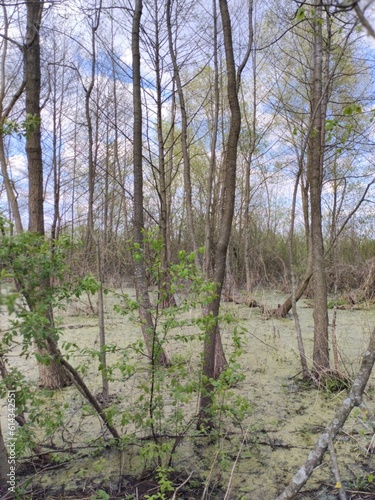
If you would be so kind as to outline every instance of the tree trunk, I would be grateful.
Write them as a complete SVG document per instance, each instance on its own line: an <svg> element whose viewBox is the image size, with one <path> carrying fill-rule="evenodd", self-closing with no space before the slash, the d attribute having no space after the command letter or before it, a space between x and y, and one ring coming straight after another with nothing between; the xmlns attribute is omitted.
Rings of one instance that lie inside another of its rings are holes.
<svg viewBox="0 0 375 500"><path fill-rule="evenodd" d="M290 228L288 242L290 265L290 269L292 292L291 299L292 297L292 312L296 331L298 348L300 359L303 377L305 379L309 378L309 373L306 355L304 347L301 328L296 303L296 286L294 270L294 257L293 246L294 240L295 218L297 195L299 182L303 169L303 164L301 161L295 182L292 201Z"/></svg>
<svg viewBox="0 0 375 500"><path fill-rule="evenodd" d="M6 91L7 87L6 80L7 67L6 63L8 46L9 26L6 7L3 3L3 20L4 24L3 29L4 38L2 41L2 46L0 88L0 128L8 116L14 105L22 94L25 86L25 81L23 81L19 88L14 94L9 105L4 110L4 106L6 95ZM5 150L4 139L3 134L0 134L0 159L1 173L3 177L9 205L15 222L16 233L19 234L23 231L22 221L16 195L13 184L9 176Z"/></svg>
<svg viewBox="0 0 375 500"><path fill-rule="evenodd" d="M252 267L250 263L251 257L250 226L250 209L251 187L250 183L252 163L256 145L257 104L257 79L256 56L256 51L253 51L252 55L253 75L253 112L250 124L247 124L250 131L250 142L247 162L245 176L244 214L244 252L245 268L246 290L247 295L250 296L252 289L253 282L252 275ZM254 34L253 21L253 0L250 0L250 18L249 22L250 30L251 44L253 41Z"/></svg>
<svg viewBox="0 0 375 500"><path fill-rule="evenodd" d="M158 194L160 206L159 226L163 243L160 281L158 284L161 302L161 307L164 308L176 306L175 298L171 290L169 269L170 265L170 236L169 232L170 220L168 220L170 213L168 210L168 193L170 190L170 186L167 181L165 145L165 140L163 132L162 103L163 100L161 62L160 55L160 36L159 32L160 26L157 1L155 1L155 62L156 84L157 116L158 157Z"/></svg>
<svg viewBox="0 0 375 500"><path fill-rule="evenodd" d="M314 327L313 371L319 376L330 369L328 334L327 287L326 280L324 254L324 246L322 228L322 220L321 199L323 179L323 151L325 130L324 126L325 116L323 89L323 68L322 9L321 5L316 4L314 24L313 66L312 81L312 101L311 105L312 119L312 126L308 144L307 175L310 188L310 203L312 255L313 288L314 294L314 309L313 313Z"/></svg>
<svg viewBox="0 0 375 500"><path fill-rule="evenodd" d="M139 306L139 312L142 330L149 357L152 362L155 355L159 364L166 365L170 364L167 356L158 340L151 312L151 304L148 289L144 262L143 258L144 246L143 237L144 227L143 204L143 169L142 146L142 112L141 89L140 58L140 23L142 12L142 0L136 0L134 9L132 35L132 59L133 81L133 111L134 115L133 134L133 154L134 176L134 242L137 248L136 256L134 259L134 268L136 295Z"/></svg>
<svg viewBox="0 0 375 500"><path fill-rule="evenodd" d="M44 235L44 218L43 205L44 197L42 149L41 150L40 101L41 75L40 62L40 40L39 33L43 4L41 0L31 0L27 4L27 31L25 53L25 66L24 70L25 74L26 90L26 117L34 119L35 121L30 132L26 137L26 149L28 164L29 198L29 231Z"/></svg>
<svg viewBox="0 0 375 500"><path fill-rule="evenodd" d="M218 20L216 0L212 0L213 8L213 32L214 36L213 43L214 82L211 85L211 92L213 87L213 120L210 143L209 168L207 186L207 197L205 211L204 255L203 262L203 271L206 277L212 276L213 268L213 241L215 221L214 183L217 167L217 160L216 151L218 136L219 120L220 102L219 79L218 44Z"/></svg>
<svg viewBox="0 0 375 500"><path fill-rule="evenodd" d="M203 380L200 404L200 411L198 427L209 428L213 426L211 411L213 392L212 381L222 369L218 362L224 363L223 359L219 360L216 354L218 347L218 338L219 334L218 321L222 289L225 275L227 251L231 232L234 210L236 181L237 149L241 124L241 115L238 97L236 73L233 50L231 23L226 0L219 0L220 9L223 28L226 59L228 86L228 97L231 117L229 133L226 145L224 161L224 178L221 220L219 228L219 238L215 253L214 281L216 285L216 294L214 299L207 307L206 317L207 321L203 359Z"/></svg>
<svg viewBox="0 0 375 500"><path fill-rule="evenodd" d="M103 281L104 281L101 250L99 238L95 232L94 221L94 201L96 174L96 158L94 158L94 136L90 105L90 101L95 82L96 60L96 32L99 26L100 21L101 9L96 10L94 22L91 27L92 58L91 69L91 77L89 85L85 92L85 106L89 144L88 153L89 175L89 192L88 215L88 227L87 252L93 251L95 257L97 278L99 282L98 293L98 311L100 358L102 385L102 396L104 400L108 400L109 396L109 384L106 372L107 367L106 350L106 334L105 329L104 306Z"/></svg>
<svg viewBox="0 0 375 500"><path fill-rule="evenodd" d="M8 173L7 163L4 148L4 140L2 135L0 133L0 157L1 173L4 180L4 183L10 207L14 220L15 225L16 233L19 234L23 231L22 221L18 204L13 185Z"/></svg>
<svg viewBox="0 0 375 500"><path fill-rule="evenodd" d="M40 110L40 86L41 82L40 59L40 46L39 33L43 4L42 0L30 0L27 4L27 30L24 65L24 73L26 96L26 115L35 121L26 137L26 150L28 165L29 193L29 231L44 235L43 186L43 167L41 143ZM61 365L52 360L48 365L38 363L40 383L41 386L53 389L72 384L69 376ZM51 327L53 327L53 312L51 307L47 314L47 318ZM49 278L40 283L44 287L49 287ZM52 333L49 337L50 343L57 343ZM39 354L51 354L47 347Z"/></svg>
<svg viewBox="0 0 375 500"><path fill-rule="evenodd" d="M181 141L183 161L184 181L185 201L186 205L187 223L188 228L191 239L192 248L195 253L195 262L197 269L200 265L198 255L198 247L194 222L193 213L192 195L191 174L191 169L190 156L188 144L188 122L185 101L185 97L184 93L175 51L173 44L171 13L171 0L167 0L166 8L169 48L170 55L172 60L174 77L176 82L181 116Z"/></svg>

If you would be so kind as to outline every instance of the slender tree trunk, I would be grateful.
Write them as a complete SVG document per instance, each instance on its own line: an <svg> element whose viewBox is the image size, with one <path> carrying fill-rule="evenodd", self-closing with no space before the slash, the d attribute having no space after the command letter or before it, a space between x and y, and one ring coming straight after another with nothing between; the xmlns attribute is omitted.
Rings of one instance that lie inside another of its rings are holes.
<svg viewBox="0 0 375 500"><path fill-rule="evenodd" d="M26 150L28 165L29 193L29 231L44 235L43 187L43 165L41 144L40 109L40 86L41 82L40 59L40 46L39 33L43 4L42 0L30 0L27 4L27 31L25 51L24 67L26 98L26 115L35 119L35 123L32 129L26 136ZM50 388L59 388L71 384L71 380L63 367L53 358L48 365L38 363L40 385ZM54 321L52 308L46 314L50 327L53 332ZM52 332L48 337L49 344L56 344L56 340ZM45 279L41 286L50 287L49 279ZM41 354L50 353L47 347ZM31 309L34 304L30 304Z"/></svg>
<svg viewBox="0 0 375 500"><path fill-rule="evenodd" d="M256 53L254 50L252 54L253 76L253 112L250 125L248 124L250 132L250 146L246 168L245 177L244 215L244 254L245 266L246 292L249 296L252 289L252 271L250 262L251 258L250 229L250 203L251 189L250 182L252 162L255 149L256 139L257 106L257 78L256 57ZM250 19L249 23L250 27L251 45L253 42L253 0L250 0Z"/></svg>
<svg viewBox="0 0 375 500"><path fill-rule="evenodd" d="M151 304L148 289L144 262L143 258L144 244L143 237L144 227L143 204L143 169L142 146L142 112L141 89L140 58L140 24L142 12L142 0L136 0L133 17L132 38L132 58L133 80L133 112L134 116L133 133L133 154L134 176L134 242L137 247L137 255L134 262L135 285L142 330L148 354L153 363L155 354L158 363L165 365L169 364L167 356L158 340L151 312Z"/></svg>
<svg viewBox="0 0 375 500"><path fill-rule="evenodd" d="M102 255L99 238L95 232L94 221L94 198L96 175L96 164L94 156L94 135L91 115L90 102L92 92L95 83L96 61L96 32L99 26L101 11L101 4L96 12L94 23L91 28L92 42L92 55L91 78L88 88L85 91L85 105L89 144L88 158L89 168L89 195L88 218L88 251L94 249L96 264L96 271L99 282L98 293L98 311L99 333L100 357L102 384L102 396L105 401L109 398L109 385L106 373L107 366L106 351L106 339L104 309L104 304L103 283L104 279L102 265Z"/></svg>
<svg viewBox="0 0 375 500"><path fill-rule="evenodd" d="M316 18L312 21L314 25L314 42L312 84L312 131L309 138L308 148L307 173L310 189L312 261L314 300L314 309L313 313L314 321L313 371L318 375L322 374L330 368L329 355L328 330L327 291L324 256L324 246L322 228L322 216L321 201L323 178L323 153L325 131L324 127L325 117L325 110L323 104L323 66L322 9L321 5L317 3L315 12Z"/></svg>
<svg viewBox="0 0 375 500"><path fill-rule="evenodd" d="M221 217L221 222L219 228L219 238L215 254L215 260L214 281L216 285L216 295L213 301L208 305L206 316L208 320L204 344L203 371L203 381L200 403L200 411L198 427L213 427L211 410L213 391L212 381L217 373L222 368L217 366L219 360L216 353L219 340L218 319L222 289L225 275L227 251L231 232L234 210L236 182L237 150L241 124L241 115L238 97L238 91L233 50L231 24L228 7L226 0L219 0L220 9L223 28L226 59L228 86L228 96L231 119L224 160L224 174L223 197Z"/></svg>
<svg viewBox="0 0 375 500"><path fill-rule="evenodd" d="M191 240L192 248L195 253L195 263L198 268L200 265L198 255L198 247L194 222L192 198L191 171L190 154L188 144L188 121L184 93L181 78L174 46L173 43L171 13L171 0L167 0L166 8L167 16L167 22L169 45L169 50L172 61L174 77L176 82L181 116L181 140L183 161L184 181L185 198L187 217L187 224Z"/></svg>
<svg viewBox="0 0 375 500"><path fill-rule="evenodd" d="M0 81L0 128L8 116L12 108L23 92L25 85L25 81L23 80L22 84L14 95L10 105L4 110L4 103L6 95L6 72L7 68L6 64L8 48L9 26L7 12L5 4L3 4L3 14L4 28L3 26L4 38L2 41L2 47ZM23 226L14 186L9 176L8 167L5 152L4 138L2 133L0 135L0 159L1 173L3 177L9 205L15 222L16 233L19 234L23 231Z"/></svg>
<svg viewBox="0 0 375 500"><path fill-rule="evenodd" d="M219 122L220 101L219 82L218 42L218 27L217 0L213 0L213 31L214 35L213 44L214 75L213 90L213 126L211 134L210 147L209 169L207 191L207 196L205 216L205 224L204 247L205 249L203 263L203 270L206 277L212 276L213 268L213 257L212 253L213 245L213 237L215 221L214 210L215 212L214 193L214 182L217 165L216 149L217 145Z"/></svg>
<svg viewBox="0 0 375 500"><path fill-rule="evenodd" d="M170 307L176 305L175 298L171 291L169 270L170 264L169 257L170 253L170 243L168 231L169 222L168 219L168 193L170 186L167 182L165 140L163 130L162 107L162 80L160 52L160 35L159 31L160 27L157 0L155 2L155 62L156 84L157 114L158 159L158 191L160 206L159 226L161 231L162 240L164 245L162 251L162 272L160 277L159 290L162 308Z"/></svg>
<svg viewBox="0 0 375 500"><path fill-rule="evenodd" d="M0 157L1 173L3 178L8 200L10 207L14 220L15 225L16 233L19 234L23 231L23 226L19 208L13 184L9 176L6 157L4 147L4 140L2 135L0 133Z"/></svg>
<svg viewBox="0 0 375 500"><path fill-rule="evenodd" d="M290 268L292 292L291 296L292 300L292 312L296 331L298 348L302 370L303 378L308 379L310 375L309 372L306 355L304 347L301 328L296 303L296 287L294 269L294 254L293 250L295 217L295 212L298 188L300 175L302 174L303 165L301 162L296 179L293 194L291 216L290 229L288 243L289 248Z"/></svg>
<svg viewBox="0 0 375 500"><path fill-rule="evenodd" d="M52 242L59 236L60 216L60 205L61 183L61 163L62 133L61 118L62 120L62 111L64 100L64 92L62 92L60 99L60 105L58 108L58 101L57 72L56 50L54 50L54 62L51 77L52 81L50 85L52 88L53 98L53 142L52 157L53 179L53 194L54 206L53 219L51 227L51 236ZM64 72L61 77L62 79L62 88L64 88L65 77ZM54 44L54 49L56 49L56 41Z"/></svg>

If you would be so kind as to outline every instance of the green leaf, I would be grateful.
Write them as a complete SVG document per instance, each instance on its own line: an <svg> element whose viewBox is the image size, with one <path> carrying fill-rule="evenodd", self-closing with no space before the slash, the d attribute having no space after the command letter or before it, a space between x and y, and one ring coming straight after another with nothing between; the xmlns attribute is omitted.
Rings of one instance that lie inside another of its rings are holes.
<svg viewBox="0 0 375 500"><path fill-rule="evenodd" d="M351 104L347 106L346 106L343 111L343 114L347 116L351 116L356 113L361 113L362 111L362 107L357 104Z"/></svg>
<svg viewBox="0 0 375 500"><path fill-rule="evenodd" d="M303 7L301 7L297 10L296 19L298 22L303 20L305 17L305 8Z"/></svg>

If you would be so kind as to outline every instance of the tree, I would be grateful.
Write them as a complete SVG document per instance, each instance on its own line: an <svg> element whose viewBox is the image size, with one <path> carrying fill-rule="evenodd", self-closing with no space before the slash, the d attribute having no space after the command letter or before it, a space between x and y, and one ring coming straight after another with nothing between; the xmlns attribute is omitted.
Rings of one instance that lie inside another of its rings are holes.
<svg viewBox="0 0 375 500"><path fill-rule="evenodd" d="M213 277L216 288L215 297L207 307L206 316L207 324L204 343L203 364L203 381L200 402L200 409L198 427L209 428L213 426L211 410L213 391L212 381L222 369L218 364L221 360L217 357L217 345L220 340L218 320L219 315L221 295L225 276L227 252L230 238L234 211L236 184L237 150L241 125L241 115L238 94L238 90L240 83L241 72L247 61L246 55L243 63L236 72L233 48L231 23L227 1L219 0L220 11L223 28L227 73L227 88L230 113L230 126L224 156L224 175L221 205L221 221L219 227L219 238L215 249L214 270Z"/></svg>
<svg viewBox="0 0 375 500"><path fill-rule="evenodd" d="M323 39L322 28L323 20L320 2L315 3L315 15L312 20L313 26L313 64L312 69L311 130L308 143L307 166L307 177L310 189L311 242L314 301L314 335L313 370L319 378L330 369L329 353L328 330L327 289L324 255L324 246L322 226L322 206L323 166L325 139L325 127L328 89L323 87L324 72L323 63Z"/></svg>
<svg viewBox="0 0 375 500"><path fill-rule="evenodd" d="M178 99L181 116L181 141L183 161L184 177L185 205L186 203L187 222L188 230L190 234L192 243L192 248L196 256L196 265L199 266L198 251L198 246L194 221L193 214L192 192L191 171L191 162L188 141L188 121L185 97L176 51L173 41L172 24L172 4L171 0L167 0L166 9L166 15L168 34L169 50L173 66L173 73L177 88ZM175 23L175 30L178 31L178 18L176 14Z"/></svg>
<svg viewBox="0 0 375 500"><path fill-rule="evenodd" d="M25 80L23 79L11 98L8 105L5 104L7 89L6 79L7 73L7 66L6 62L8 53L9 22L5 4L3 4L4 28L4 37L2 41L1 67L0 90L0 130L3 129L10 114L13 108L23 93L25 86ZM19 233L23 231L23 227L21 215L14 187L9 174L5 150L4 137L5 135L4 130L0 134L0 158L1 172L3 177L8 200L10 207L11 213L14 219L16 232ZM23 47L17 44L17 48L23 52Z"/></svg>
<svg viewBox="0 0 375 500"><path fill-rule="evenodd" d="M24 73L26 101L26 116L32 118L32 122L26 136L26 149L28 168L29 194L29 231L43 236L45 232L44 223L44 211L43 207L44 201L43 166L41 142L41 121L40 98L41 79L40 60L40 40L39 33L44 3L40 0L31 0L27 5L27 28L24 65ZM54 355L47 364L38 363L40 380L40 384L49 388L61 388L72 383L64 367L59 364ZM53 334L46 332L47 343L43 355L51 352L47 344L56 346L56 340ZM54 321L52 307L46 312L49 325L53 331ZM25 297L31 310L35 305L30 298ZM48 288L49 284L47 277L41 286Z"/></svg>
<svg viewBox="0 0 375 500"><path fill-rule="evenodd" d="M143 177L142 134L142 111L141 88L140 41L140 31L142 11L142 0L136 0L133 17L132 34L132 59L133 81L133 112L134 116L133 131L133 154L134 176L134 244L135 248L134 261L134 271L136 294L139 306L139 312L144 339L150 359L152 363L156 362L165 365L169 364L168 358L162 347L158 341L156 330L151 313L151 303L148 290L144 258L144 252Z"/></svg>
<svg viewBox="0 0 375 500"><path fill-rule="evenodd" d="M151 159L151 164L159 205L159 211L158 224L163 244L163 251L162 256L163 262L162 267L163 271L158 284L162 307L176 306L175 298L170 288L170 278L169 269L171 262L171 208L170 204L171 198L170 194L172 181L173 163L168 162L168 156L166 150L166 137L173 133L174 123L171 123L166 132L164 131L165 125L162 115L164 99L162 95L166 92L166 88L162 81L164 76L165 58L162 53L164 42L166 38L163 28L165 21L165 12L158 3L159 2L155 0L151 14L152 20L152 29L148 30L150 39L154 35L151 43L146 44L150 59L153 63L153 67L156 83L155 101L156 109L156 140L157 144L156 163ZM167 14L167 27L168 25L168 13ZM152 158L151 148L149 153ZM168 11L168 3L165 8Z"/></svg>

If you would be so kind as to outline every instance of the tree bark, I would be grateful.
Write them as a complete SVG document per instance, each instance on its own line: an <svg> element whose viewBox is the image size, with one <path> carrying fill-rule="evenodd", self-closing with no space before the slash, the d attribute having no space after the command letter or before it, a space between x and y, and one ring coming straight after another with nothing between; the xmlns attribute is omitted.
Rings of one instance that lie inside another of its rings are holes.
<svg viewBox="0 0 375 500"><path fill-rule="evenodd" d="M43 167L41 143L41 133L40 118L41 114L40 105L41 74L40 61L40 40L39 33L43 4L41 0L30 0L27 4L27 30L25 52L24 68L26 87L26 117L35 119L32 129L26 136L26 149L28 164L29 196L29 231L44 235L44 219L43 204L44 198L43 187Z"/></svg>

